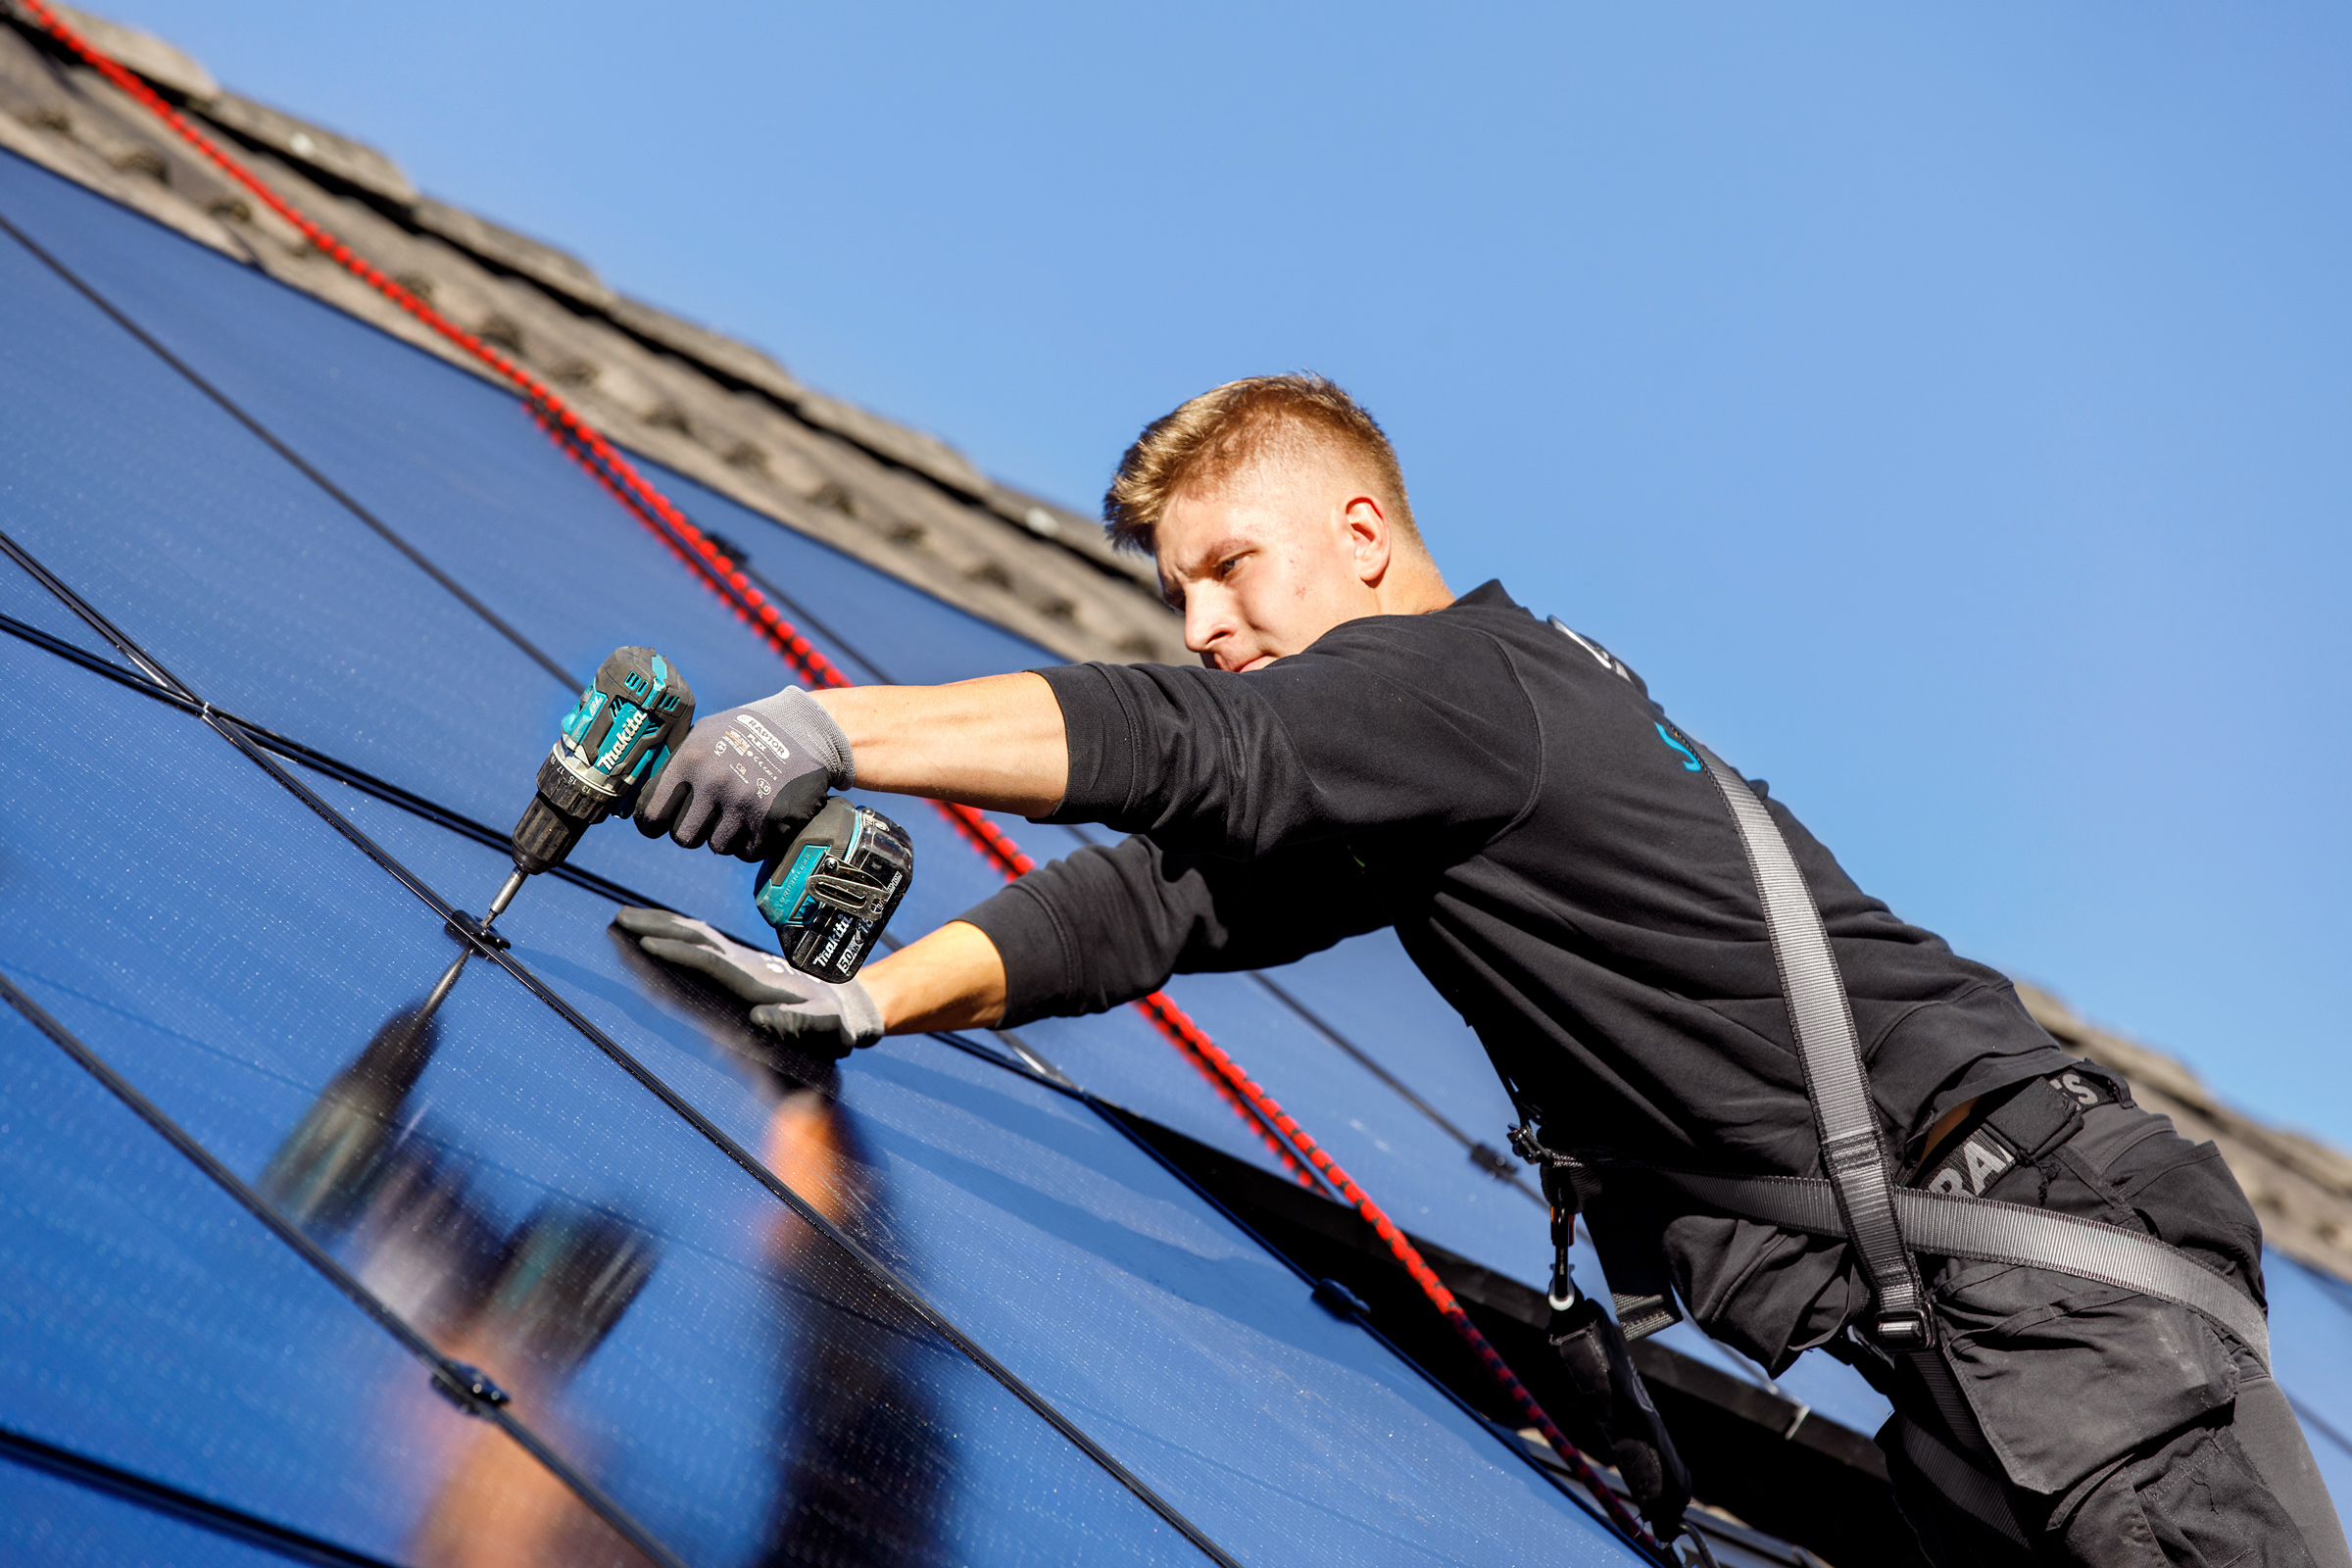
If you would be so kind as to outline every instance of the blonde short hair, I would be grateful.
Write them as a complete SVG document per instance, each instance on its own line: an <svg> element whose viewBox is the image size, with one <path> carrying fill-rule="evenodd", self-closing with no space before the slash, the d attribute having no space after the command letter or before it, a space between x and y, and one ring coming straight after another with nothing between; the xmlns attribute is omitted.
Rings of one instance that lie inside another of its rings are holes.
<svg viewBox="0 0 2352 1568"><path fill-rule="evenodd" d="M1241 378L1199 395L1149 425L1124 456L1103 501L1104 524L1114 545L1148 554L1154 552L1157 525L1177 493L1190 486L1214 485L1264 457L1288 455L1309 445L1337 451L1368 466L1390 522L1407 539L1419 543L1395 449L1371 415L1336 384L1316 374L1294 373Z"/></svg>

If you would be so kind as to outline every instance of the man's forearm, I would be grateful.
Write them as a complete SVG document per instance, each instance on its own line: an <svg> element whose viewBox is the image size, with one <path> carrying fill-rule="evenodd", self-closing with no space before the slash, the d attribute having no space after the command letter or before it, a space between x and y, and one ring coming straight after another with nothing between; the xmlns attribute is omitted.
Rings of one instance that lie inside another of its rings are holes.
<svg viewBox="0 0 2352 1568"><path fill-rule="evenodd" d="M1001 956L988 936L971 924L956 920L868 965L858 978L881 1011L886 1033L901 1034L993 1026L1003 1018L1006 1000L1006 972Z"/></svg>
<svg viewBox="0 0 2352 1568"><path fill-rule="evenodd" d="M932 687L867 686L821 692L814 698L848 736L858 788L932 797L1037 817L1053 812L1066 794L1070 755L1060 707L1047 681L1031 672Z"/></svg>

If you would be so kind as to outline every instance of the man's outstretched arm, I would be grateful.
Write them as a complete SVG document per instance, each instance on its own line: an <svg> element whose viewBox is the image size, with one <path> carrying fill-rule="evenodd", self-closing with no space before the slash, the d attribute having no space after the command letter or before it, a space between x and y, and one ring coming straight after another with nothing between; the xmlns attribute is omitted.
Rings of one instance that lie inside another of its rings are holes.
<svg viewBox="0 0 2352 1568"><path fill-rule="evenodd" d="M641 832L757 861L786 841L814 815L830 791L852 788L926 796L1035 816L1051 813L1062 800L1071 768L1062 710L1049 682L1032 672L933 687L872 686L811 694L797 687L701 719L645 790L634 815Z"/></svg>
<svg viewBox="0 0 2352 1568"><path fill-rule="evenodd" d="M1035 1017L1102 1011L1154 990L1176 972L1237 969L1286 962L1386 922L1344 846L1317 847L1253 865L1166 857L1147 840L1131 838L1112 848L1089 848L1040 868L949 924L865 967L848 987L817 988L788 973L772 956L743 949L730 975L705 955L686 954L660 942L680 920L651 911L624 911L623 928L650 936L648 952L702 969L757 1003L778 988L808 990L820 1008L843 1011L837 993L861 986L865 999L852 1009L864 1021L859 1045L884 1035L1020 1024ZM722 958L732 943L704 926L701 940Z"/></svg>
<svg viewBox="0 0 2352 1568"><path fill-rule="evenodd" d="M842 729L855 760L856 782L860 789L932 797L1033 817L1050 815L1065 797L1070 758L1062 710L1048 681L1034 673L1016 673L935 687L870 686L821 692L812 699Z"/></svg>

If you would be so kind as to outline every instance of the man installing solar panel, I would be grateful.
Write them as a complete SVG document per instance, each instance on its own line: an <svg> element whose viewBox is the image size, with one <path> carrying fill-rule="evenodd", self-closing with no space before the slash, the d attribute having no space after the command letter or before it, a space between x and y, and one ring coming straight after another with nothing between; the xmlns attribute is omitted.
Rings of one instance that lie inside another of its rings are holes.
<svg viewBox="0 0 2352 1568"><path fill-rule="evenodd" d="M1395 453L1371 416L1329 381L1288 374L1219 386L1150 425L1121 462L1104 509L1113 541L1151 554L1200 666L1074 664L943 686L786 692L701 721L639 806L641 829L754 858L799 832L830 788L908 793L1134 835L1039 868L946 926L838 983L814 981L700 924L651 910L622 912L649 952L728 983L771 1033L839 1053L900 1034L1100 1011L1150 994L1175 973L1275 966L1385 924L1479 1035L1526 1123L1515 1139L1559 1203L1582 1208L1629 1334L1654 1330L1680 1314L1776 1373L1815 1346L1861 1369L1898 1412L1880 1435L1902 1509L1935 1563L2352 1564L2352 1556L2294 1417L2267 1372L2258 1221L2212 1145L2191 1147L2103 1069L2064 1054L2002 979L1867 897L1785 808L1676 725L1630 668L1594 641L1518 607L1495 581L1456 597L1420 541Z"/></svg>

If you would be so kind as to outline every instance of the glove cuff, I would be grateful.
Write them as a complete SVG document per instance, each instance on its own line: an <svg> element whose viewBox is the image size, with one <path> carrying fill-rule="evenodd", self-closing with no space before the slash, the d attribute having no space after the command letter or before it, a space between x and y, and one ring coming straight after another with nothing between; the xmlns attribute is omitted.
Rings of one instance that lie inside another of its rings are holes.
<svg viewBox="0 0 2352 1568"><path fill-rule="evenodd" d="M855 784L856 768L848 737L831 715L803 688L791 687L745 707L776 731L806 749L808 759L826 769L831 789L848 790Z"/></svg>
<svg viewBox="0 0 2352 1568"><path fill-rule="evenodd" d="M852 1051L873 1045L885 1035L885 1022L878 1006L871 995L861 983L854 979L841 983L837 989L840 1004L843 1036Z"/></svg>

